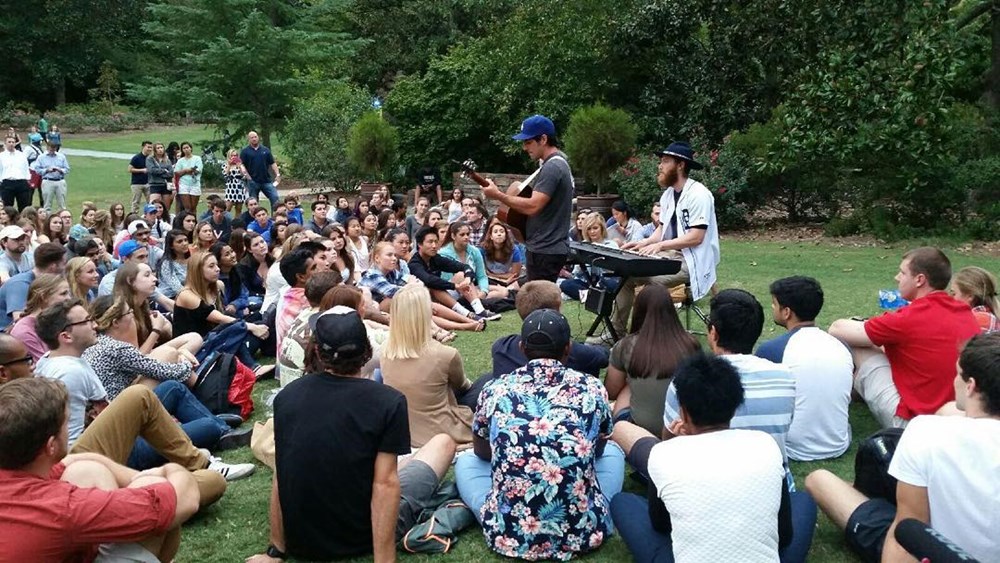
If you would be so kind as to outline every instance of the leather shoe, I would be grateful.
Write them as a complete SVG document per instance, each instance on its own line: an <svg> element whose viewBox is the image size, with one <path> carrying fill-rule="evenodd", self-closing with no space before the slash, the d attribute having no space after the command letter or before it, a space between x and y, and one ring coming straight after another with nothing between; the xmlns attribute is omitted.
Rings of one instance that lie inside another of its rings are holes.
<svg viewBox="0 0 1000 563"><path fill-rule="evenodd" d="M236 428L240 426L244 421L240 415L228 413L223 413L216 416L223 421L232 428Z"/></svg>
<svg viewBox="0 0 1000 563"><path fill-rule="evenodd" d="M234 429L224 434L218 441L215 446L214 450L219 451L230 450L250 445L252 433L252 428L245 428L243 429Z"/></svg>

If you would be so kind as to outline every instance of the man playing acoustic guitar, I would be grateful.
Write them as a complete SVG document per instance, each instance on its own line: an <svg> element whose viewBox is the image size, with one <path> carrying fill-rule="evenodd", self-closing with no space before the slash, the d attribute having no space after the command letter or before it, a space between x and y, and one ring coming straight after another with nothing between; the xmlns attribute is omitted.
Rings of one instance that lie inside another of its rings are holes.
<svg viewBox="0 0 1000 563"><path fill-rule="evenodd" d="M520 132L511 138L523 142L523 150L534 160L539 161L540 169L523 183L513 182L506 192L502 192L491 179L481 191L485 197L496 200L508 208L508 222L514 223L512 218L516 213L527 217L524 235L527 248L526 264L529 280L546 280L555 282L561 269L567 260L569 249L566 231L572 208L574 185L572 173L565 154L558 149L555 126L551 120L541 115L535 115L523 120Z"/></svg>

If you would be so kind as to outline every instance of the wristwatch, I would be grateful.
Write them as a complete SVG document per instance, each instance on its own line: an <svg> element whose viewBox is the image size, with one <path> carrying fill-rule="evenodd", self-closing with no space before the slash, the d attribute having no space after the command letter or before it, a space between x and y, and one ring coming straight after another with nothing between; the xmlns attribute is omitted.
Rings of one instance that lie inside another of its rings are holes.
<svg viewBox="0 0 1000 563"><path fill-rule="evenodd" d="M268 557L284 560L287 556L284 552L280 550L272 544L270 544L267 549L265 553Z"/></svg>

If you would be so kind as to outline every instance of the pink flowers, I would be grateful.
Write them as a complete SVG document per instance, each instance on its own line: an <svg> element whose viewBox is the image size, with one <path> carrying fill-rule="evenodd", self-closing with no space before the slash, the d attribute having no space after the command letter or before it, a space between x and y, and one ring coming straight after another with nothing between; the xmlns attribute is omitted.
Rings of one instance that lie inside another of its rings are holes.
<svg viewBox="0 0 1000 563"><path fill-rule="evenodd" d="M557 485L563 481L562 469L554 465L547 465L542 471L542 479L551 485Z"/></svg>
<svg viewBox="0 0 1000 563"><path fill-rule="evenodd" d="M528 516L523 519L521 519L519 523L522 533L529 535L535 535L541 530L541 521L533 516Z"/></svg>
<svg viewBox="0 0 1000 563"><path fill-rule="evenodd" d="M529 434L534 436L547 437L553 428L552 423L543 418L532 420L529 424Z"/></svg>
<svg viewBox="0 0 1000 563"><path fill-rule="evenodd" d="M592 448L591 442L585 439L578 437L574 448L575 452L578 457L584 458L589 456L591 452Z"/></svg>
<svg viewBox="0 0 1000 563"><path fill-rule="evenodd" d="M526 469L529 472L538 473L542 471L547 465L539 458L532 457L528 462Z"/></svg>

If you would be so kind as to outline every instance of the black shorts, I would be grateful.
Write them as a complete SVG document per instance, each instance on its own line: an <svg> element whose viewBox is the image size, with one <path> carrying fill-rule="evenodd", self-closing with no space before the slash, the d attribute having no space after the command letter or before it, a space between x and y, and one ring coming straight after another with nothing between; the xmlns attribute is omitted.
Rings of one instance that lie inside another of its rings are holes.
<svg viewBox="0 0 1000 563"><path fill-rule="evenodd" d="M526 258L527 277L528 281L541 280L546 280L556 282L562 269L566 262L568 255L564 254L541 254L528 250Z"/></svg>
<svg viewBox="0 0 1000 563"><path fill-rule="evenodd" d="M149 184L149 194L170 195L172 192L172 190L168 189L168 185L159 185Z"/></svg>
<svg viewBox="0 0 1000 563"><path fill-rule="evenodd" d="M881 561L882 553L888 530L896 517L897 507L886 500L879 498L873 498L863 503L852 513L847 522L845 533L846 539L850 547L866 561L876 563Z"/></svg>
<svg viewBox="0 0 1000 563"><path fill-rule="evenodd" d="M401 494L396 530L396 540L401 539L416 523L422 511L430 506L433 496L437 489L439 484L437 476L433 469L423 461L411 460L398 471Z"/></svg>

